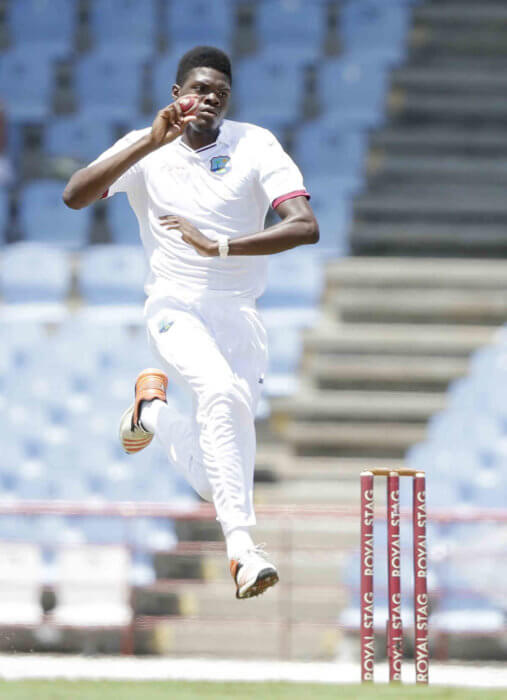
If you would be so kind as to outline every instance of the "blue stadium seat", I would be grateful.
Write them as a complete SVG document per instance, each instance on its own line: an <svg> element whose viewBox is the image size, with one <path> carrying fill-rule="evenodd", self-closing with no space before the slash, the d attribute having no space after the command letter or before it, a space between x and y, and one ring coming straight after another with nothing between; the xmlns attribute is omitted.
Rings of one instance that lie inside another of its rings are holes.
<svg viewBox="0 0 507 700"><path fill-rule="evenodd" d="M317 307L323 286L323 270L322 263L310 246L304 246L276 255L270 256L268 264L268 284L266 290L259 300L259 308L278 307Z"/></svg>
<svg viewBox="0 0 507 700"><path fill-rule="evenodd" d="M387 74L371 54L362 52L361 55L340 57L326 62L319 73L320 94L326 109L325 113L329 120L334 122L337 127L375 127L381 125L384 117L384 112L387 89Z"/></svg>
<svg viewBox="0 0 507 700"><path fill-rule="evenodd" d="M0 515L0 540L15 541L31 541L34 533L35 523L33 517L22 515Z"/></svg>
<svg viewBox="0 0 507 700"><path fill-rule="evenodd" d="M111 234L111 238L114 243L125 245L139 245L140 241L139 225L136 216L132 210L126 196L118 193L107 201L107 216Z"/></svg>
<svg viewBox="0 0 507 700"><path fill-rule="evenodd" d="M63 187L61 181L45 180L39 180L25 186L22 192L20 204L20 221L25 240L41 242L73 250L81 248L86 244L92 213L89 208L79 211L72 210L65 206L62 200Z"/></svg>
<svg viewBox="0 0 507 700"><path fill-rule="evenodd" d="M155 52L157 44L157 5L156 0L144 0L140 2L136 0L93 0L90 13L90 25L97 48L101 51L113 54L141 58L149 57Z"/></svg>
<svg viewBox="0 0 507 700"><path fill-rule="evenodd" d="M19 243L11 245L4 249L1 260L0 275L0 282L3 298L7 303L30 302L56 302L63 301L70 289L71 279L70 261L66 253L62 251L43 244L33 243Z"/></svg>
<svg viewBox="0 0 507 700"><path fill-rule="evenodd" d="M319 225L320 239L315 249L316 254L323 258L327 255L341 256L348 252L348 236L352 220L352 196L351 187L356 186L357 182L337 176L316 175L311 173L309 177L305 178L306 187L311 194L311 204Z"/></svg>
<svg viewBox="0 0 507 700"><path fill-rule="evenodd" d="M401 61L405 55L406 38L409 30L410 12L407 4L403 2L379 2L379 0L349 0L344 6L342 14L341 31L346 51L359 53L365 49L374 52L386 64L395 64Z"/></svg>
<svg viewBox="0 0 507 700"><path fill-rule="evenodd" d="M9 200L7 191L5 188L1 188L0 191L0 245L5 244L6 230L9 218Z"/></svg>
<svg viewBox="0 0 507 700"><path fill-rule="evenodd" d="M46 127L45 136L45 150L50 156L74 158L84 164L88 164L114 143L113 129L108 121L80 114L69 116L53 118Z"/></svg>
<svg viewBox="0 0 507 700"><path fill-rule="evenodd" d="M176 83L177 66L182 54L177 50L174 49L158 58L153 67L153 98L155 110L159 109L173 101L171 93L172 85Z"/></svg>
<svg viewBox="0 0 507 700"><path fill-rule="evenodd" d="M284 57L284 53L277 50L263 52L254 58L248 58L242 61L235 70L234 95L237 106L237 118L241 121L251 122L262 126L266 123L277 123L281 125L289 125L298 121L302 105L303 91L303 72L301 66ZM283 85L283 99L281 99L280 86Z"/></svg>
<svg viewBox="0 0 507 700"><path fill-rule="evenodd" d="M6 109L10 119L16 122L39 122L44 120L49 116L52 81L52 63L48 57L32 51L28 52L24 49L14 50L2 54L0 58L0 83L2 87L2 99L5 103Z"/></svg>
<svg viewBox="0 0 507 700"><path fill-rule="evenodd" d="M145 552L135 551L132 553L131 564L131 569L129 579L130 586L147 586L153 583L156 579L156 573L153 564L153 559L151 555Z"/></svg>
<svg viewBox="0 0 507 700"><path fill-rule="evenodd" d="M308 2L304 0L294 0L290 2L284 2L284 0L267 0L258 5L257 31L261 46L279 46L306 50L311 49L317 55L323 51L326 27L326 2Z"/></svg>
<svg viewBox="0 0 507 700"><path fill-rule="evenodd" d="M142 64L135 58L122 56L96 51L80 61L76 69L75 82L76 93L78 97L80 114L95 115L102 120L116 120L123 122L134 118L140 111Z"/></svg>
<svg viewBox="0 0 507 700"><path fill-rule="evenodd" d="M174 525L170 520L163 518L133 518L128 524L127 540L129 545L135 549L139 550L158 551L170 551L177 545L178 541Z"/></svg>
<svg viewBox="0 0 507 700"><path fill-rule="evenodd" d="M323 117L299 129L293 155L298 165L301 169L306 179L318 176L323 179L330 176L335 176L329 180L334 188L337 183L336 177L342 178L343 188L350 192L357 192L363 179L367 142L365 133L357 128L345 128L328 117Z"/></svg>
<svg viewBox="0 0 507 700"><path fill-rule="evenodd" d="M143 249L139 246L123 246L101 245L91 247L82 254L79 278L79 286L81 293L87 302L91 304L129 304L142 303L144 299L143 285L147 269Z"/></svg>
<svg viewBox="0 0 507 700"><path fill-rule="evenodd" d="M166 31L173 44L188 42L190 49L192 45L212 45L221 48L227 47L231 42L233 27L233 12L228 0L190 0L181 3L173 2L168 4L167 9L168 26Z"/></svg>
<svg viewBox="0 0 507 700"><path fill-rule="evenodd" d="M13 46L24 51L43 53L55 58L64 56L71 52L76 26L77 4L76 0L16 0L8 4L8 24Z"/></svg>

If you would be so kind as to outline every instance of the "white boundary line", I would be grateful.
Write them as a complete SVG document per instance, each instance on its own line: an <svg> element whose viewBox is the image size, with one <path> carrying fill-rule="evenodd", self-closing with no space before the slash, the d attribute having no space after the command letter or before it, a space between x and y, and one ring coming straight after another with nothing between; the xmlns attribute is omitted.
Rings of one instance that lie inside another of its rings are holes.
<svg viewBox="0 0 507 700"><path fill-rule="evenodd" d="M332 662L325 663L225 660L201 658L133 657L93 657L29 654L0 654L0 678L4 680L36 679L103 680L170 680L219 681L276 681L349 684L357 683L360 676L359 664ZM507 688L507 664L488 665L472 664L465 665L433 663L430 668L430 680L432 685L492 688ZM388 680L387 664L379 664L376 668L376 678L380 683ZM408 683L413 682L413 671L407 663L403 670L403 679Z"/></svg>

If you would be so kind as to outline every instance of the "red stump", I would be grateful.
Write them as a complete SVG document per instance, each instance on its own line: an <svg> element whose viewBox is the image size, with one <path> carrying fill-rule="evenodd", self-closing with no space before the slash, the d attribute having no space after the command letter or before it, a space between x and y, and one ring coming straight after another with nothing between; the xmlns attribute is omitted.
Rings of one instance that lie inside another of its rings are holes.
<svg viewBox="0 0 507 700"><path fill-rule="evenodd" d="M414 575L414 614L416 683L428 684L429 668L428 616L427 571L426 519L426 482L424 473L418 472L413 479L413 543Z"/></svg>
<svg viewBox="0 0 507 700"><path fill-rule="evenodd" d="M361 563L360 617L361 669L361 681L374 681L374 656L375 652L374 627L373 577L374 571L374 545L373 541L374 505L373 489L374 477L372 473L366 472L360 476L361 486L361 549L360 553Z"/></svg>

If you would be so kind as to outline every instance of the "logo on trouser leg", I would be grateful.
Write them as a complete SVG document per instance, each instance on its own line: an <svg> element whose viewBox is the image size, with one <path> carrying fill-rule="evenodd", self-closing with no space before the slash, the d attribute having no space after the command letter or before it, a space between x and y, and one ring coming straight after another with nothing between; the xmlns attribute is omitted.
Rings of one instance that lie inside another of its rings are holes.
<svg viewBox="0 0 507 700"><path fill-rule="evenodd" d="M168 331L171 328L174 323L174 321L165 320L165 319L160 322L159 327L159 333L163 333Z"/></svg>

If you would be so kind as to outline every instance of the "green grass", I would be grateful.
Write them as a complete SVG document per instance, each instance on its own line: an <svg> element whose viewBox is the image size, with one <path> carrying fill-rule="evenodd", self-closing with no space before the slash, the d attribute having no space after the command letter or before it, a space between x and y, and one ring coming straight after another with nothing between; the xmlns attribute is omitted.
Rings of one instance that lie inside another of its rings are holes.
<svg viewBox="0 0 507 700"><path fill-rule="evenodd" d="M369 687L310 684L268 683L162 682L110 682L88 681L0 681L0 698L11 700L165 700L172 698L179 700L197 700L206 699L219 700L228 699L241 700L253 698L259 698L263 700L356 700L404 698L424 698L448 700L505 700L505 690L487 690L406 686L396 687L379 684Z"/></svg>

